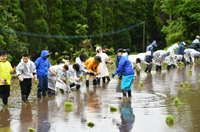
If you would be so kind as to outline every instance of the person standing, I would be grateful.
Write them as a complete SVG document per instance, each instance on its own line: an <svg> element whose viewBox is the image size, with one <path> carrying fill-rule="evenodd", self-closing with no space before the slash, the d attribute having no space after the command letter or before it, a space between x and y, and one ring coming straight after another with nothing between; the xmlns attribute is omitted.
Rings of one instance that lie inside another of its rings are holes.
<svg viewBox="0 0 200 132"><path fill-rule="evenodd" d="M123 49L119 49L117 52L117 56L119 57L119 62L118 66L116 70L112 75L113 78L117 73L121 73L123 76L122 82L121 85L121 89L123 93L123 96L126 97L126 92L128 92L128 97L131 97L131 86L133 82L134 77L135 77L133 68L132 67L131 63L126 57L122 56L123 51L124 51Z"/></svg>
<svg viewBox="0 0 200 132"><path fill-rule="evenodd" d="M40 98L41 98L41 93L42 91L42 96L46 96L46 92L48 87L48 79L47 74L48 76L48 71L50 71L55 77L56 75L57 74L53 72L50 67L50 63L48 59L49 55L49 54L47 50L43 50L41 53L41 57L38 58L35 62L37 77L39 80L38 88L37 93L37 97Z"/></svg>
<svg viewBox="0 0 200 132"><path fill-rule="evenodd" d="M176 54L178 55L182 55L183 56L181 61L183 62L186 67L186 62L184 54L184 52L186 45L189 45L189 42L185 41L186 42L182 42L179 46Z"/></svg>
<svg viewBox="0 0 200 132"><path fill-rule="evenodd" d="M97 76L97 81L99 85L100 83L100 79L101 77L104 84L105 82L106 77L108 82L109 81L110 81L109 73L108 69L106 65L106 63L112 64L112 62L106 53L102 53L101 48L100 47L96 47L97 56L100 56L101 57L101 61L102 61L99 65L99 71L101 74Z"/></svg>
<svg viewBox="0 0 200 132"><path fill-rule="evenodd" d="M36 84L37 82L36 68L34 64L29 58L29 54L25 53L23 53L22 56L21 62L17 65L16 70L18 78L19 78L21 90L21 97L23 102L26 102L31 91L32 83L32 79L34 75L35 81Z"/></svg>
<svg viewBox="0 0 200 132"><path fill-rule="evenodd" d="M0 97L2 100L4 105L7 105L8 101L8 97L10 96L10 91L11 77L10 73L14 73L16 71L16 67L12 68L12 67L10 63L10 62L7 61L7 52L5 50L1 50L0 53Z"/></svg>

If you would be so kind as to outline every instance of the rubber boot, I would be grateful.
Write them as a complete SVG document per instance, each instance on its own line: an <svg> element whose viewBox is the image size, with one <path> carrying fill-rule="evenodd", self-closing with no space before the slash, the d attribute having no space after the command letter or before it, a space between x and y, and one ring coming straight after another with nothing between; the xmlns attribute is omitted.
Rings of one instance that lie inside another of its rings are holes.
<svg viewBox="0 0 200 132"><path fill-rule="evenodd" d="M132 97L131 92L131 90L129 90L128 93L128 97Z"/></svg>
<svg viewBox="0 0 200 132"><path fill-rule="evenodd" d="M5 98L4 100L3 98L3 104L6 105L7 105L8 99L9 98Z"/></svg>
<svg viewBox="0 0 200 132"><path fill-rule="evenodd" d="M41 92L39 91L37 91L37 98L41 98Z"/></svg>
<svg viewBox="0 0 200 132"><path fill-rule="evenodd" d="M159 66L160 72L162 70L162 66Z"/></svg>
<svg viewBox="0 0 200 132"><path fill-rule="evenodd" d="M98 84L100 84L100 78L98 78L97 81Z"/></svg>
<svg viewBox="0 0 200 132"><path fill-rule="evenodd" d="M105 83L105 77L102 77L103 83Z"/></svg>
<svg viewBox="0 0 200 132"><path fill-rule="evenodd" d="M75 83L71 83L70 86L70 88L75 86Z"/></svg>
<svg viewBox="0 0 200 132"><path fill-rule="evenodd" d="M89 80L86 80L86 87L90 86L89 85Z"/></svg>
<svg viewBox="0 0 200 132"><path fill-rule="evenodd" d="M160 70L159 69L159 66L157 64L156 66L156 71Z"/></svg>
<svg viewBox="0 0 200 132"><path fill-rule="evenodd" d="M95 79L93 79L93 85L97 85L97 80Z"/></svg>
<svg viewBox="0 0 200 132"><path fill-rule="evenodd" d="M42 95L43 97L46 96L46 91L42 91Z"/></svg>
<svg viewBox="0 0 200 132"><path fill-rule="evenodd" d="M108 81L110 81L110 77L108 75L107 80Z"/></svg>
<svg viewBox="0 0 200 132"><path fill-rule="evenodd" d="M126 97L126 89L125 87L122 91L123 93L123 97Z"/></svg>
<svg viewBox="0 0 200 132"><path fill-rule="evenodd" d="M186 66L186 61L184 61L184 66Z"/></svg>
<svg viewBox="0 0 200 132"><path fill-rule="evenodd" d="M151 68L149 68L149 73L151 73Z"/></svg>
<svg viewBox="0 0 200 132"><path fill-rule="evenodd" d="M26 102L26 95L22 95L22 101L25 102Z"/></svg>
<svg viewBox="0 0 200 132"><path fill-rule="evenodd" d="M80 89L80 86L82 85L77 84L76 86L76 90Z"/></svg>
<svg viewBox="0 0 200 132"><path fill-rule="evenodd" d="M140 70L135 71L137 72L137 75L140 75Z"/></svg>
<svg viewBox="0 0 200 132"><path fill-rule="evenodd" d="M55 90L51 90L51 95L55 95Z"/></svg>
<svg viewBox="0 0 200 132"><path fill-rule="evenodd" d="M149 71L148 70L148 67L146 67L145 72Z"/></svg>
<svg viewBox="0 0 200 132"><path fill-rule="evenodd" d="M168 71L171 67L171 65L167 65L167 69Z"/></svg>
<svg viewBox="0 0 200 132"><path fill-rule="evenodd" d="M49 94L51 94L51 89L48 89L47 92Z"/></svg>
<svg viewBox="0 0 200 132"><path fill-rule="evenodd" d="M174 69L176 67L173 63L172 66Z"/></svg>

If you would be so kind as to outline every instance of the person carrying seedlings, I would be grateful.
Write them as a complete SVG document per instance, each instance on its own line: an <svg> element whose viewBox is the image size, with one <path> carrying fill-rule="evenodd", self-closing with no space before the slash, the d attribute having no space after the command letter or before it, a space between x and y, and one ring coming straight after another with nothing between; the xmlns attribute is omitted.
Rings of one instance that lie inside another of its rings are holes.
<svg viewBox="0 0 200 132"><path fill-rule="evenodd" d="M166 50L171 53L170 54L170 55L166 57L167 66L167 70L169 70L172 66L177 66L175 67L179 68L177 64L174 62L176 61L175 58L175 52L174 54L175 49L179 48L178 47L178 44L175 44L173 45ZM175 65L175 64L176 64L177 65Z"/></svg>
<svg viewBox="0 0 200 132"><path fill-rule="evenodd" d="M48 77L47 75L48 79L48 94L55 95L56 87L55 81L59 78L58 77L59 72L67 72L68 68L68 62L66 61L62 61L65 63L63 64L55 65L50 67L51 70L55 73L56 73L57 76L54 76L49 70L48 73ZM64 86L66 84L64 84L61 82Z"/></svg>
<svg viewBox="0 0 200 132"><path fill-rule="evenodd" d="M0 97L2 100L4 105L7 105L8 101L8 97L10 96L10 91L11 77L10 73L14 73L16 71L16 67L12 68L12 67L10 63L10 62L7 61L7 52L5 50L1 50L0 53Z"/></svg>
<svg viewBox="0 0 200 132"><path fill-rule="evenodd" d="M87 68L88 72L85 73L86 77L86 84L87 88L89 85L89 81L91 74L93 77L93 85L97 85L97 82L96 77L99 73L98 66L99 68L99 64L103 61L101 61L101 57L100 56L96 56L91 58L90 58L87 60L86 61L84 64Z"/></svg>
<svg viewBox="0 0 200 132"><path fill-rule="evenodd" d="M151 53L151 51L147 51L146 54L146 58L147 66L145 70L145 72L151 73L152 66L151 62L152 64L152 58L153 60Z"/></svg>
<svg viewBox="0 0 200 132"><path fill-rule="evenodd" d="M146 62L146 53L141 53L137 55L131 55L130 54L129 59L131 62L132 64L133 60L135 60L137 58L139 58L142 64L149 65L150 65L150 64ZM138 66L137 70L138 68L137 72L137 75L140 75L141 68L140 63L137 63L137 68Z"/></svg>
<svg viewBox="0 0 200 132"><path fill-rule="evenodd" d="M130 55L129 58L128 58L131 63L133 70L136 69L137 72L140 72L141 66L140 65L141 59L136 55Z"/></svg>
<svg viewBox="0 0 200 132"><path fill-rule="evenodd" d="M76 63L76 64L69 66L69 72L68 70L69 76L69 80L71 81L70 88L74 87L75 86L76 86L76 90L78 90L80 88L81 84L80 77L78 79L77 74L77 72L81 71L80 70L79 64Z"/></svg>
<svg viewBox="0 0 200 132"><path fill-rule="evenodd" d="M56 73L52 71L50 67L50 63L48 59L49 55L48 51L47 50L43 50L41 53L41 57L38 58L35 62L37 77L39 80L38 88L37 93L37 97L40 98L41 98L41 93L42 91L42 96L46 96L46 92L48 87L48 79L47 74L48 76L48 71L50 71L55 77L56 75Z"/></svg>
<svg viewBox="0 0 200 132"><path fill-rule="evenodd" d="M156 67L156 71L161 71L162 67L162 63L167 64L167 62L165 60L166 57L170 55L170 52L160 50L159 52L155 52L154 55L155 56L157 56L156 60L155 58Z"/></svg>
<svg viewBox="0 0 200 132"><path fill-rule="evenodd" d="M189 42L185 41L186 42L182 42L179 46L176 54L178 55L182 55L183 56L181 61L183 62L186 67L186 62L184 54L185 46L189 44Z"/></svg>
<svg viewBox="0 0 200 132"><path fill-rule="evenodd" d="M105 82L106 77L108 82L109 81L110 81L109 73L108 69L106 65L106 63L112 64L112 62L106 53L102 53L101 48L100 47L96 47L97 56L100 56L101 57L101 61L102 61L99 65L98 70L99 68L99 73L101 73L101 74L97 76L97 81L99 85L100 83L100 82L101 77L104 84Z"/></svg>
<svg viewBox="0 0 200 132"><path fill-rule="evenodd" d="M128 92L128 96L131 97L131 86L133 82L134 77L135 77L133 68L132 67L131 63L126 57L122 56L123 50L118 49L120 50L117 51L117 55L121 58L119 58L119 64L116 70L112 75L113 78L117 73L121 73L123 76L122 82L121 85L121 89L123 93L123 96L126 97L126 91Z"/></svg>
<svg viewBox="0 0 200 132"><path fill-rule="evenodd" d="M190 62L194 63L192 64L195 65L195 58L198 58L200 55L200 53L197 51L193 49L186 49L185 51L184 49L186 60L186 61L190 63Z"/></svg>
<svg viewBox="0 0 200 132"><path fill-rule="evenodd" d="M21 62L17 65L16 70L18 78L19 78L21 90L21 95L22 101L26 102L31 91L32 83L32 79L34 75L35 81L36 84L37 82L36 68L34 64L29 58L29 54L25 53L23 53L22 56Z"/></svg>
<svg viewBox="0 0 200 132"><path fill-rule="evenodd" d="M154 40L151 44L146 47L146 52L150 51L151 53L151 58L153 59L154 58L153 54L155 46L156 48L157 46L156 40ZM151 62L152 62L152 61L151 60Z"/></svg>
<svg viewBox="0 0 200 132"><path fill-rule="evenodd" d="M102 52L105 53L107 52L108 48L105 44L102 48Z"/></svg>

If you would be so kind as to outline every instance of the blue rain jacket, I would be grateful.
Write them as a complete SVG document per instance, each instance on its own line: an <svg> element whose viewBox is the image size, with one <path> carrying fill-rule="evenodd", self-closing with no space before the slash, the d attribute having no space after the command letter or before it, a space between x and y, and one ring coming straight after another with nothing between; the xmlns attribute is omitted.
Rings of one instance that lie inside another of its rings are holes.
<svg viewBox="0 0 200 132"><path fill-rule="evenodd" d="M114 74L115 76L117 73L121 73L123 76L134 75L134 73L131 63L126 57L122 56L120 56L119 61L118 67L117 68Z"/></svg>
<svg viewBox="0 0 200 132"><path fill-rule="evenodd" d="M49 58L44 58L45 56L49 56L49 54L47 50L43 50L41 53L41 57L40 57L35 61L36 71L37 75L43 77L43 76L47 76L48 74L48 68L50 68L50 63L48 59Z"/></svg>
<svg viewBox="0 0 200 132"><path fill-rule="evenodd" d="M151 51L151 55L153 59L153 54L155 46L157 45L156 41L154 40L150 45L146 47L146 52Z"/></svg>
<svg viewBox="0 0 200 132"><path fill-rule="evenodd" d="M177 53L175 54L180 55L184 55L185 46L183 42L179 45L179 46L177 50Z"/></svg>

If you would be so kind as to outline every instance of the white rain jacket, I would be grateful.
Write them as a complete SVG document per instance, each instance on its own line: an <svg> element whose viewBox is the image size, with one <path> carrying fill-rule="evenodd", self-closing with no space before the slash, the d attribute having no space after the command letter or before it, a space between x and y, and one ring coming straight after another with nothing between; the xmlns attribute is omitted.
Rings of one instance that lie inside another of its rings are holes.
<svg viewBox="0 0 200 132"><path fill-rule="evenodd" d="M167 52L170 52L170 55L166 57L166 61L168 64L169 65L173 65L171 64L178 65L176 63L175 56L175 52L174 54L175 49L179 48L178 47L178 44L176 44L172 45L172 46L168 48Z"/></svg>
<svg viewBox="0 0 200 132"><path fill-rule="evenodd" d="M77 57L76 59L76 63L79 64L79 70L80 71L76 72L76 75L79 79L82 75L82 73L85 73L89 71L87 70L85 64L84 66L84 62L81 61L80 57Z"/></svg>
<svg viewBox="0 0 200 132"><path fill-rule="evenodd" d="M170 56L170 52L165 51L161 50L160 51L156 53L157 58L155 59L155 63L160 66L162 61L165 61L165 59L169 54ZM157 56L158 55L160 56Z"/></svg>
<svg viewBox="0 0 200 132"><path fill-rule="evenodd" d="M96 77L104 77L109 76L109 72L107 66L106 67L106 62L110 61L109 60L109 58L107 54L102 52L98 53L97 52L96 56L100 56L101 57L101 61L103 61L99 64L98 68L100 73L101 74Z"/></svg>
<svg viewBox="0 0 200 132"><path fill-rule="evenodd" d="M200 53L197 51L193 49L188 49L184 50L186 58L186 61L189 62L190 62L190 56L193 63L194 62L194 58L197 57L199 57Z"/></svg>
<svg viewBox="0 0 200 132"><path fill-rule="evenodd" d="M54 73L58 72L57 76L53 76L53 74L52 73L48 71L48 77L47 75L48 79L48 88L53 90L57 90L56 89L55 81L57 81L61 82L63 80L60 80L59 74L64 71L62 71L62 70L64 66L64 64L59 64L61 65L55 65L50 67L51 69ZM62 83L63 87L64 87L64 86Z"/></svg>
<svg viewBox="0 0 200 132"><path fill-rule="evenodd" d="M33 78L33 74L36 74L36 68L34 63L29 59L27 63L25 63L24 64L23 59L21 59L21 62L17 65L16 70L18 76L21 75L23 79L28 79Z"/></svg>

